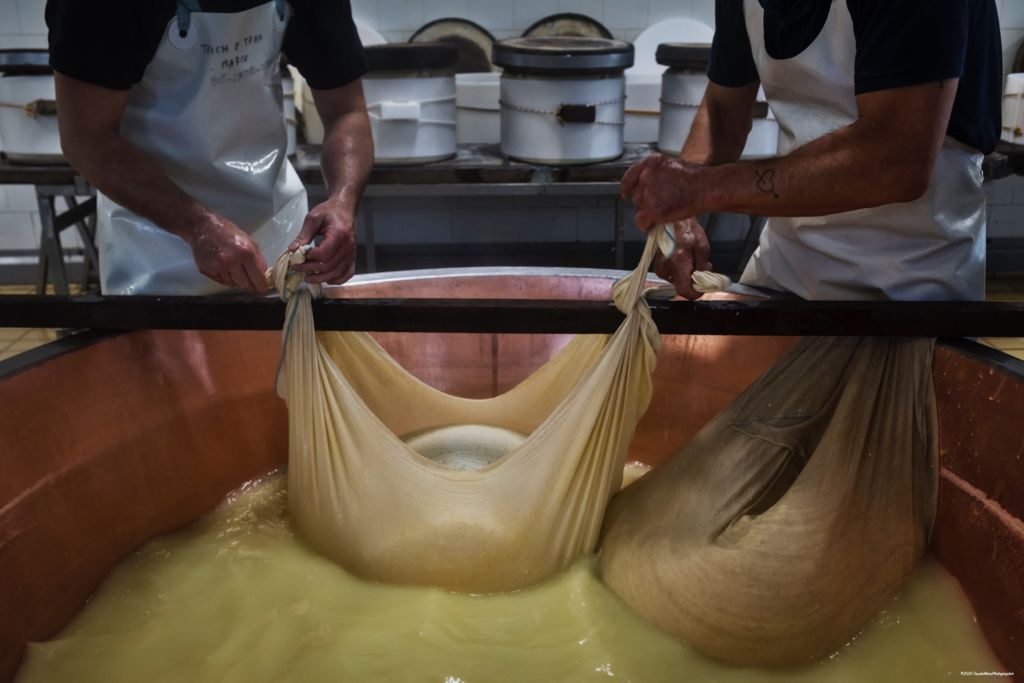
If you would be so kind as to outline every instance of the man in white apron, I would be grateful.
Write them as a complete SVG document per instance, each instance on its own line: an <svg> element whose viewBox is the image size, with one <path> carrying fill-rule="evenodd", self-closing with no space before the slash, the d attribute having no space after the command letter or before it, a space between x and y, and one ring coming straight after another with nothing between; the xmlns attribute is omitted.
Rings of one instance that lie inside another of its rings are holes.
<svg viewBox="0 0 1024 683"><path fill-rule="evenodd" d="M102 291L107 294L207 294L227 290L266 291L265 264L285 249L321 238L304 268L310 282L341 283L353 274L355 258L354 224L356 208L372 165L372 144L360 79L367 67L347 0L108 0L104 2L49 0L46 10L52 66L55 70L61 139L68 161L99 191L97 233ZM309 81L326 130L322 162L330 198L309 212L304 187L286 157L286 130L282 111L281 50Z"/></svg>
<svg viewBox="0 0 1024 683"><path fill-rule="evenodd" d="M712 210L771 216L740 282L813 299L981 300L985 293L985 202L982 192L981 157L995 147L1000 127L1001 47L995 0L717 0L709 87L680 159L654 155L635 165L623 178L622 193L636 202L636 222L642 229L673 222L678 249L657 271L674 282L680 295L696 298L689 275L709 267L708 240L693 217ZM751 124L751 110L760 84L780 126L779 157L737 162Z"/></svg>

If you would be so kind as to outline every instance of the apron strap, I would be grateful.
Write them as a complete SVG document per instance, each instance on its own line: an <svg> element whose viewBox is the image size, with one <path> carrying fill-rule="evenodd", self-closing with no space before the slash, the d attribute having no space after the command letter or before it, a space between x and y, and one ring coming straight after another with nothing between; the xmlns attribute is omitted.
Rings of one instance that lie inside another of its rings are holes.
<svg viewBox="0 0 1024 683"><path fill-rule="evenodd" d="M185 38L190 27L191 17L192 12L201 12L199 0L178 0L176 12L177 23L180 36ZM280 19L284 20L286 13L286 0L274 0L275 9Z"/></svg>
<svg viewBox="0 0 1024 683"><path fill-rule="evenodd" d="M201 11L199 0L178 0L177 4L176 15L178 29L180 37L184 38L188 33L190 26L192 13Z"/></svg>

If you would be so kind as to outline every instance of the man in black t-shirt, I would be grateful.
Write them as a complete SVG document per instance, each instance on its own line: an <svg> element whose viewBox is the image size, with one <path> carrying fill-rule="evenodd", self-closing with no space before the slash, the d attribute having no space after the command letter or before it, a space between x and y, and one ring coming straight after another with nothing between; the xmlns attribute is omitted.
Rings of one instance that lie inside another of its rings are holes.
<svg viewBox="0 0 1024 683"><path fill-rule="evenodd" d="M740 282L813 299L983 299L985 266L985 207L981 189L981 157L994 148L1000 128L1001 54L998 20L993 0L718 0L708 89L680 158L655 155L635 165L623 178L622 193L636 202L636 221L641 230L672 223L678 249L656 266L684 297L699 297L690 282L693 270L708 270L709 244L694 216L708 211L730 211L771 217ZM779 157L737 162L745 141L759 84L780 124Z"/></svg>
<svg viewBox="0 0 1024 683"><path fill-rule="evenodd" d="M299 269L310 283L341 283L353 274L355 259L354 215L372 165L373 149L361 82L367 66L347 0L99 0L49 0L46 7L51 63L55 71L61 140L67 159L100 192L97 227L103 292L118 294L199 294L234 288L264 292L266 260L319 238ZM322 163L330 197L308 212L303 186L286 158L279 69L282 51L307 80L325 127Z"/></svg>

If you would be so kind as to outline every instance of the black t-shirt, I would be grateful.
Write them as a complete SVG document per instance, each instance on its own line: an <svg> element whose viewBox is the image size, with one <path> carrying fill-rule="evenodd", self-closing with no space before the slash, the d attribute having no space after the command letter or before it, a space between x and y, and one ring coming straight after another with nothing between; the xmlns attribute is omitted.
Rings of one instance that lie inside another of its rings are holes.
<svg viewBox="0 0 1024 683"><path fill-rule="evenodd" d="M45 16L49 30L50 64L56 71L73 78L112 89L126 90L139 81L165 35L170 21L176 16L177 0L47 0ZM288 0L293 12L284 36L283 51L290 64L294 65L313 89L329 89L343 86L361 77L367 70L365 55L353 21L349 0ZM202 12L238 13L263 4L268 0L202 0Z"/></svg>
<svg viewBox="0 0 1024 683"><path fill-rule="evenodd" d="M764 9L765 49L774 60L795 57L810 45L822 30L833 2L846 2L852 19L856 43L854 75L856 95L954 78L960 79L947 131L950 136L982 152L991 153L999 139L1001 122L1002 60L999 25L994 0L758 0ZM716 29L708 74L713 83L736 88L759 80L744 19L743 0L716 0Z"/></svg>

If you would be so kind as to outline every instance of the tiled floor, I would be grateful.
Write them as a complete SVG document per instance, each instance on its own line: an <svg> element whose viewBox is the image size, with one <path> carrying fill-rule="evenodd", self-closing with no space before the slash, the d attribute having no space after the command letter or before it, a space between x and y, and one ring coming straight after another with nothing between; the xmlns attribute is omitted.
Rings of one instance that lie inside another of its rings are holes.
<svg viewBox="0 0 1024 683"><path fill-rule="evenodd" d="M988 338L984 338L980 341L987 345L1024 361L1024 338L998 338L992 339Z"/></svg>
<svg viewBox="0 0 1024 683"><path fill-rule="evenodd" d="M987 285L987 296L990 301L1024 301L1024 274L1014 276L1002 276L989 278Z"/></svg>
<svg viewBox="0 0 1024 683"><path fill-rule="evenodd" d="M57 338L55 331L42 329L6 328L0 328L0 361L54 340Z"/></svg>
<svg viewBox="0 0 1024 683"><path fill-rule="evenodd" d="M57 339L56 331L47 329L5 328L0 326L0 361ZM0 287L0 295L35 294L35 287L30 285L9 285Z"/></svg>
<svg viewBox="0 0 1024 683"><path fill-rule="evenodd" d="M1024 275L990 278L987 285L987 296L990 301L1024 301ZM979 341L985 344L1017 358L1024 360L1024 338L984 338Z"/></svg>
<svg viewBox="0 0 1024 683"><path fill-rule="evenodd" d="M57 336L55 331L42 329L6 328L0 327L0 361L43 344L55 340ZM989 279L988 287L988 298L992 301L1024 301L1024 275ZM980 342L1024 361L1024 337L1020 338L982 338ZM32 286L0 286L0 295L27 294L35 293Z"/></svg>

